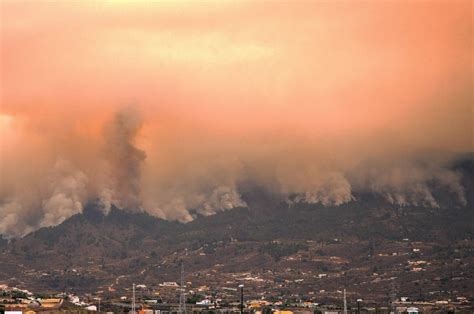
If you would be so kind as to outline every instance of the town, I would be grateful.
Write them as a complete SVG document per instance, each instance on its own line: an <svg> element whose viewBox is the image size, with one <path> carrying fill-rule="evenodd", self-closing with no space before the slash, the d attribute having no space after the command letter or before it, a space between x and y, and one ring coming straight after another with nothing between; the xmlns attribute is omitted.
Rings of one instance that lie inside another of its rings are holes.
<svg viewBox="0 0 474 314"><path fill-rule="evenodd" d="M208 286L193 287L191 282L186 282L182 289L178 282L161 282L156 289L151 289L143 284L134 284L122 294L106 293L99 291L95 294L78 295L66 292L51 295L31 292L25 289L0 285L0 313L13 314L24 313L28 314L39 313L132 313L147 314L196 313L234 313L273 314L314 313L328 314L367 313L406 313L411 314L431 312L451 313L468 312L473 309L473 302L465 297L459 296L453 299L425 301L411 299L407 297L396 297L391 301L384 304L367 301L362 298L355 298L354 294L344 289L331 292L322 291L305 295L293 294L286 296L265 296L265 293L247 289L245 285L212 288Z"/></svg>

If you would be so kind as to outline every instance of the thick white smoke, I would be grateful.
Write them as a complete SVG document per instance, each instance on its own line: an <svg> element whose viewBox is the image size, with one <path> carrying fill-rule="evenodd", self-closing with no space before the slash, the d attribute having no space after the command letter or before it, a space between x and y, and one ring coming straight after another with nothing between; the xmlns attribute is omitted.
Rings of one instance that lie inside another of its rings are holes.
<svg viewBox="0 0 474 314"><path fill-rule="evenodd" d="M83 208L83 204L86 200L86 190L87 178L85 174L81 171L73 169L71 164L64 160L58 160L54 167L52 172L47 180L49 184L48 189L51 196L42 202L43 216L39 223L39 227L44 227L53 226L61 223L66 219L77 213L81 213Z"/></svg>
<svg viewBox="0 0 474 314"><path fill-rule="evenodd" d="M351 175L352 184L357 190L368 191L381 195L390 203L401 206L420 206L436 208L440 206L438 201L434 195L434 189L437 188L447 189L452 193L459 205L466 206L467 202L464 188L461 184L461 174L457 172L444 167L442 162L429 159L422 159L411 158L411 159L402 158L390 161L382 160L367 162L355 169Z"/></svg>
<svg viewBox="0 0 474 314"><path fill-rule="evenodd" d="M25 235L34 230L35 230L35 227L27 225L26 220L27 213L26 210L21 203L17 200L11 200L6 202L0 206L0 234L7 237L20 237Z"/></svg>
<svg viewBox="0 0 474 314"><path fill-rule="evenodd" d="M223 210L227 210L240 207L247 207L246 202L242 200L240 195L235 187L219 186L213 190L209 197L205 197L201 205L197 208L197 212L202 215L206 216L214 214L219 211Z"/></svg>
<svg viewBox="0 0 474 314"><path fill-rule="evenodd" d="M349 202L354 198L351 189L351 185L345 177L343 173L339 172L313 173L312 174L311 170L302 172L295 178L302 181L289 182L285 180L280 182L283 188L283 192L291 197L288 200L289 204L300 203L299 202L313 204L319 203L325 206L337 206ZM301 179L297 177L302 176Z"/></svg>
<svg viewBox="0 0 474 314"><path fill-rule="evenodd" d="M37 196L30 192L20 192L11 199L0 205L0 234L7 236L23 236L28 233L41 227L53 226L61 223L66 219L78 213L82 212L84 202L87 201L86 187L87 183L87 177L82 171L75 169L71 163L63 159L58 159L52 169L44 179L40 180L41 186L35 188L40 190Z"/></svg>
<svg viewBox="0 0 474 314"><path fill-rule="evenodd" d="M161 200L156 201L153 206L149 207L149 212L156 216L164 219L177 220L183 222L189 222L195 219L197 214L205 216L213 215L220 211L228 210L241 207L247 207L247 203L243 200L235 187L223 186L219 186L207 192L189 190L185 193L176 192L182 195L170 198L165 196Z"/></svg>

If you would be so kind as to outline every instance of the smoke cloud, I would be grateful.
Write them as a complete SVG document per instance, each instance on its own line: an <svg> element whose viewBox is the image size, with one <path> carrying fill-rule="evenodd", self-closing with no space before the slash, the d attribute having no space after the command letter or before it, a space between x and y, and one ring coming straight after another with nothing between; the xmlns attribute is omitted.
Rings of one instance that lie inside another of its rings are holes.
<svg viewBox="0 0 474 314"><path fill-rule="evenodd" d="M401 157L399 159L390 161L382 160L367 162L357 168L352 175L353 186L357 189L364 191L370 191L382 195L388 202L401 206L406 206L411 205L438 208L439 204L434 195L434 188L444 188L450 192L459 205L466 206L467 202L464 188L461 184L461 174L455 171L446 168L441 161L431 158L426 157L420 161L419 156L408 159Z"/></svg>
<svg viewBox="0 0 474 314"><path fill-rule="evenodd" d="M82 211L88 201L99 200L106 214L113 205L132 211L145 211L159 218L188 222L200 216L252 205L240 194L247 182L254 182L277 194L290 206L306 203L334 206L355 202L361 193L375 195L396 206L441 207L440 188L452 198L453 207L469 205L461 174L449 168L450 160L459 153L472 152L471 1L355 3L351 1L277 3L227 2L201 3L124 1L51 3L46 2L24 3L9 0L1 2L0 204L0 234L10 237L22 236L41 227L56 225Z"/></svg>
<svg viewBox="0 0 474 314"><path fill-rule="evenodd" d="M36 230L34 228L25 224L24 214L25 210L21 204L15 200L11 201L6 201L0 208L1 217L0 222L0 233L5 236L10 237L16 237L25 235L30 232Z"/></svg>
<svg viewBox="0 0 474 314"><path fill-rule="evenodd" d="M36 195L30 191L18 193L0 203L0 234L7 236L22 236L38 228L53 226L61 223L66 219L78 213L82 212L83 205L87 200L86 188L87 182L87 176L81 171L76 169L68 162L59 158L50 171L42 180L41 186L28 186L29 189L35 189L39 190Z"/></svg>
<svg viewBox="0 0 474 314"><path fill-rule="evenodd" d="M83 172L72 169L72 166L67 162L63 160L58 160L53 169L52 173L47 179L49 185L48 189L51 196L42 202L42 207L44 214L39 224L40 227L44 227L53 226L61 223L66 219L75 214L82 212L83 204L86 200L86 191L87 177Z"/></svg>
<svg viewBox="0 0 474 314"><path fill-rule="evenodd" d="M136 147L134 142L139 131L142 126L142 118L136 110L131 107L117 112L111 122L107 124L104 130L105 140L104 156L105 160L103 167L104 172L102 178L105 182L103 187L99 195L100 199L107 213L111 205L113 203L119 207L131 209L140 209L141 205L140 195L141 175L143 164L146 158L146 153Z"/></svg>

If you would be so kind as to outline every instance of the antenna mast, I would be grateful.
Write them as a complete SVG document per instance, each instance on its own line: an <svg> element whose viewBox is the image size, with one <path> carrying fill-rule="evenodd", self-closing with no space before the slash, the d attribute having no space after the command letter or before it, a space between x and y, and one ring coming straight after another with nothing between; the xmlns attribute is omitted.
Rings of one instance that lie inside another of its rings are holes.
<svg viewBox="0 0 474 314"><path fill-rule="evenodd" d="M135 283L133 283L132 288L132 314L133 314L137 313L135 311L136 304L135 303Z"/></svg>
<svg viewBox="0 0 474 314"><path fill-rule="evenodd" d="M390 286L390 295L392 311L395 314L397 314L397 310L396 303L395 303L397 300L397 289L394 282L392 282L392 284Z"/></svg>
<svg viewBox="0 0 474 314"><path fill-rule="evenodd" d="M347 307L346 294L346 290L345 288L343 292L344 294L344 314L347 314Z"/></svg>

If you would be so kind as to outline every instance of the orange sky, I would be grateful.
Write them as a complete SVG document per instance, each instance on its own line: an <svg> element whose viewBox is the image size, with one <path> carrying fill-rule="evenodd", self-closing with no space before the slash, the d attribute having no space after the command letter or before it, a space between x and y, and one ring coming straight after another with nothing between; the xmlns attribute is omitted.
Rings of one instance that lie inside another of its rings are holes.
<svg viewBox="0 0 474 314"><path fill-rule="evenodd" d="M430 150L463 152L472 150L472 10L470 1L254 1L77 1L7 1L1 1L1 71L0 144L2 180L0 187L0 200L23 198L35 200L44 192L37 188L60 158L66 160L88 176L87 194L94 195L95 176L104 144L104 127L123 107L134 107L144 119L135 144L147 154L141 183L145 206L162 212L161 199L180 198L181 191L195 190L197 185L221 185L232 186L244 165L255 169L263 179L291 172L291 178L279 183L292 191L300 189L303 179L293 179L296 169L347 169L366 159ZM149 196L165 192L163 186L173 186L171 195Z"/></svg>

